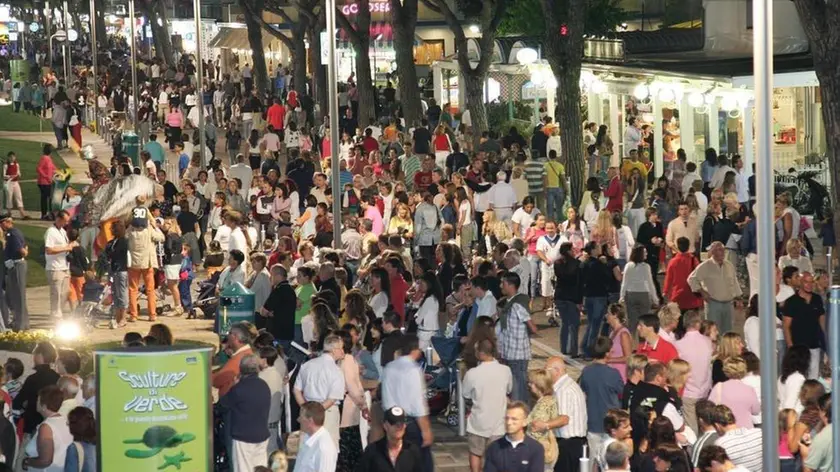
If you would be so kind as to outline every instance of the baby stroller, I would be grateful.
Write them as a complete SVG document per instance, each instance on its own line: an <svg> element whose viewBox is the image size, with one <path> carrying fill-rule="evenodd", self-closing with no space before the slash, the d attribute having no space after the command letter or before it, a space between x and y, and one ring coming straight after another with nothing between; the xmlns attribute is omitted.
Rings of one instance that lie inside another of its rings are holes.
<svg viewBox="0 0 840 472"><path fill-rule="evenodd" d="M111 279L109 278L106 283L101 283L96 280L89 280L85 283L83 291L83 298L77 309L77 313L84 327L98 328L100 321L108 320L112 328L116 328L116 322L111 311L112 302L111 293Z"/></svg>
<svg viewBox="0 0 840 472"><path fill-rule="evenodd" d="M457 377L459 373L458 364L461 347L459 337L436 336L431 339L432 345L440 359L440 363L435 366L427 365L425 370L427 387L426 397L431 415L437 415L445 412L447 424L452 427L458 427L458 406Z"/></svg>
<svg viewBox="0 0 840 472"><path fill-rule="evenodd" d="M206 319L211 319L215 318L219 300L216 294L216 289L221 272L216 272L204 281L199 282L198 291L196 299L193 303L193 308L189 314L188 318L196 319L200 317Z"/></svg>

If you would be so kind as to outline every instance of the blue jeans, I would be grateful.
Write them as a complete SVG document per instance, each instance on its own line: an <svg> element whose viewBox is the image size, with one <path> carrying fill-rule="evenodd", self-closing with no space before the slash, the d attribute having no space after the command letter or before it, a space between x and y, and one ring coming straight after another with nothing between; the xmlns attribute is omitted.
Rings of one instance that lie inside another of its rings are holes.
<svg viewBox="0 0 840 472"><path fill-rule="evenodd" d="M586 297L584 300L584 308L588 322L584 338L584 352L591 356L591 349L600 333L600 326L604 319L608 301L608 297Z"/></svg>
<svg viewBox="0 0 840 472"><path fill-rule="evenodd" d="M577 306L574 302L557 300L556 307L561 317L560 340L560 347L563 354L570 356L574 356L578 354L578 338L580 323L580 314Z"/></svg>
<svg viewBox="0 0 840 472"><path fill-rule="evenodd" d="M423 442L422 433L415 418L409 417L409 421L407 423L405 433L405 438L414 444L421 445ZM421 447L421 463L419 469L423 472L434 472L434 464L432 452L430 447Z"/></svg>
<svg viewBox="0 0 840 472"><path fill-rule="evenodd" d="M512 373L513 387L510 395L512 401L516 401L529 402L530 396L528 389L528 360L503 360L503 363L509 367Z"/></svg>
<svg viewBox="0 0 840 472"><path fill-rule="evenodd" d="M561 186L556 188L546 188L547 208L547 217L553 219L556 221L560 221L562 214L565 197L564 190Z"/></svg>

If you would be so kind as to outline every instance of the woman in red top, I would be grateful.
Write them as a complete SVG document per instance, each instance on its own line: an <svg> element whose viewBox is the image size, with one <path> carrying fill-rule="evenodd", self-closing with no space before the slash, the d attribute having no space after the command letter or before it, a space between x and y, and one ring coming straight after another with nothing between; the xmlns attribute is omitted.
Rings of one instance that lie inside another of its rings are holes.
<svg viewBox="0 0 840 472"><path fill-rule="evenodd" d="M13 152L9 152L7 162L4 166L5 186L7 202L7 210L17 209L20 211L22 219L30 219L25 213L20 184L19 182L21 174L20 169L20 165L17 160L17 155Z"/></svg>
<svg viewBox="0 0 840 472"><path fill-rule="evenodd" d="M49 210L51 194L51 187L53 182L53 178L57 169L52 160L51 155L54 149L51 144L44 144L41 157L36 168L37 176L37 183L40 191L41 217L42 220L53 220Z"/></svg>
<svg viewBox="0 0 840 472"><path fill-rule="evenodd" d="M443 125L439 125L436 129L433 138L433 144L435 156L435 163L437 168L445 169L446 159L451 152L451 143L448 134L447 134Z"/></svg>

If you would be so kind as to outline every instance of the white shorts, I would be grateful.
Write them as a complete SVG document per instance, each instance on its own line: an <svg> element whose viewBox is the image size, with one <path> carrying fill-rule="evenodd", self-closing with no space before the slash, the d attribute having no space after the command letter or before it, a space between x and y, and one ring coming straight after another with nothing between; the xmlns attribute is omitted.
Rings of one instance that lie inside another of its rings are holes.
<svg viewBox="0 0 840 472"><path fill-rule="evenodd" d="M20 183L16 181L10 181L5 183L6 201L7 209L23 209L23 200L21 190Z"/></svg>
<svg viewBox="0 0 840 472"><path fill-rule="evenodd" d="M164 270L165 276L168 281L179 280L180 268L180 264L175 265L165 265Z"/></svg>

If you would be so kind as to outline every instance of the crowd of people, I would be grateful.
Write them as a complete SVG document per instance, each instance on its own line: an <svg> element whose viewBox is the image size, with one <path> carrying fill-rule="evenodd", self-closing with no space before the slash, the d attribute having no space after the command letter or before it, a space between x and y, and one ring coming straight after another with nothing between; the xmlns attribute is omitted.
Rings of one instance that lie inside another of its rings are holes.
<svg viewBox="0 0 840 472"><path fill-rule="evenodd" d="M129 105L124 85L106 84L96 104L118 124L125 114L135 118L144 149L137 164L117 148L105 179L144 174L161 187L153 199L138 198L130 218L115 223L105 249L91 252L67 211L43 216L56 219L45 237L52 314L60 318L64 302L78 303L88 282L95 282L92 260L103 257L113 299L115 329L139 318L138 296L145 290L149 320L192 313L193 279L200 273L213 278L217 295L238 282L255 293L255 322L234 324L223 340L228 361L212 376L230 439L225 445L234 471L265 470L298 430L300 435L295 471L434 470L432 424L441 412L428 393L441 366L464 377L462 392L470 408L466 425L471 471L573 471L585 460L604 471L762 471L759 362L780 362L780 457L784 471L828 471L832 464L826 321L828 274L814 269L805 224L786 193L776 200L778 359L759 359L754 182L740 157L707 150L703 163L689 162L681 149L659 171L646 156L645 131L631 117L620 154L604 125L584 124L584 150L561 150L558 126L546 115L527 138L513 127L502 137L494 131L476 137L463 114L457 121L449 104L427 103L422 120L407 124L398 112L359 124L350 92L340 102L339 155L332 156L328 118L318 123L311 97L284 79L275 81L269 98L256 93L247 63L234 74L197 79L190 61L165 71L155 61L143 66L138 110ZM535 363L531 343L539 318L560 326L560 356ZM571 159L588 159L586 187L579 205L571 196L565 169ZM197 130L197 107L205 107L205 128ZM168 314L157 308L160 296L172 300ZM337 199L342 210L334 226L333 202ZM742 327L734 325L741 309L748 315ZM167 175L169 161L177 162L177 175ZM332 159L339 159L339 176L332 175ZM582 358L585 368L568 370ZM208 148L201 153L201 130Z"/></svg>

